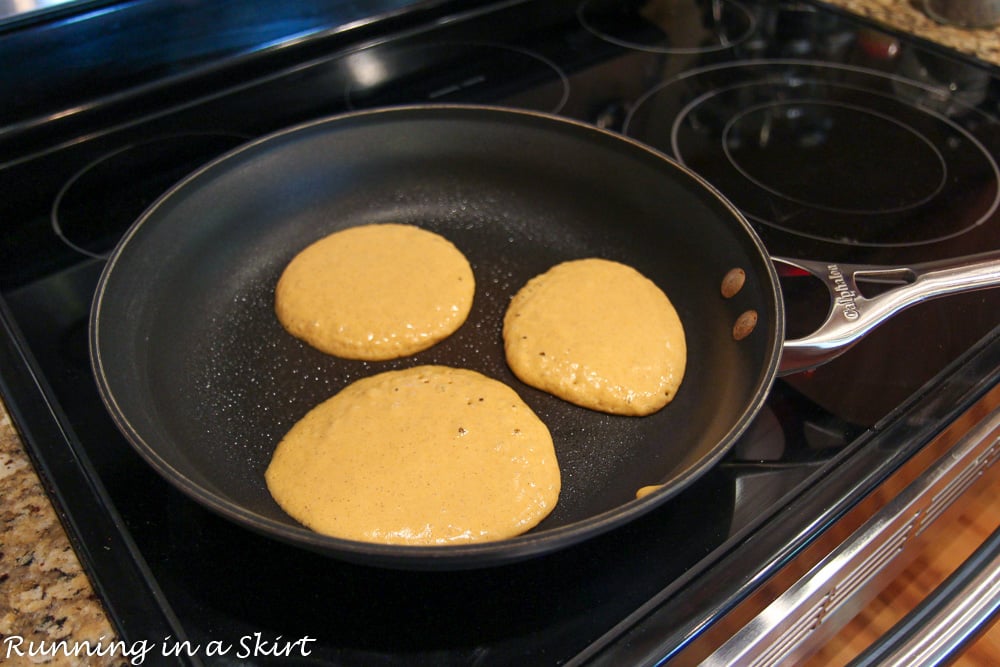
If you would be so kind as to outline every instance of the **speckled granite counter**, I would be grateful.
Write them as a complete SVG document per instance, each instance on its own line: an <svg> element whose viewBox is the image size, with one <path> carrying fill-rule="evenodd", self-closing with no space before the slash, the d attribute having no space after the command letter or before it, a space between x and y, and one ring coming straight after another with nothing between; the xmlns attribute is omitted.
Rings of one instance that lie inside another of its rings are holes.
<svg viewBox="0 0 1000 667"><path fill-rule="evenodd" d="M93 646L110 646L115 634L86 576L83 572L64 531L28 459L4 406L0 404L0 531L0 635L0 664L96 665L120 664L122 660L106 659L95 655L72 658L53 654L18 657L19 652L27 653L31 646L43 652L55 642L66 640L68 648L88 642Z"/></svg>
<svg viewBox="0 0 1000 667"><path fill-rule="evenodd" d="M919 10L920 0L824 0L826 4L867 18L882 25L921 37L995 65L1000 65L1000 28L968 30L942 25L932 20Z"/></svg>
<svg viewBox="0 0 1000 667"><path fill-rule="evenodd" d="M11 643L21 641L25 650L30 643L67 641L71 645L84 642L109 644L114 639L114 633L90 584L73 552L65 533L36 476L5 410L0 403L0 517L0 640L0 661L9 664L96 665L115 664L114 659L91 656L77 658L23 657L5 661ZM894 29L912 33L1000 66L1000 30L963 30L939 25L922 14L916 7L916 0L828 0L829 5L861 15Z"/></svg>

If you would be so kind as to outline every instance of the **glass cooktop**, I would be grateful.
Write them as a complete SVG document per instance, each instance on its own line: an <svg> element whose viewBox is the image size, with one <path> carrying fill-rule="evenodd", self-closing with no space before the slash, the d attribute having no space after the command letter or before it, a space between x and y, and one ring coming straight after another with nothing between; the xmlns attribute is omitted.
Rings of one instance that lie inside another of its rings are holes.
<svg viewBox="0 0 1000 667"><path fill-rule="evenodd" d="M999 82L992 69L807 3L671 0L625 3L578 1L506 2L459 11L446 19L368 31L356 42L318 37L271 52L102 100L19 133L16 127L0 133L0 215L9 231L0 252L5 400L116 625L126 638L177 636L200 646L247 636L316 638L310 664L560 664L583 662L654 608L673 609L676 622L663 643L677 651L788 553L810 539L809 527L861 494L919 444L900 437L900 430L943 420L959 408L992 364L1000 307L1000 290L979 291L918 305L889 321L841 357L819 368L780 379L761 414L723 462L658 510L614 532L548 556L498 567L455 572L398 571L344 562L295 549L229 524L173 489L144 464L117 431L100 402L90 370L86 331L90 300L105 258L134 219L171 184L204 162L252 138L325 115L395 104L478 103L534 110L582 120L647 143L702 175L745 214L773 256L898 266L1000 249ZM825 316L829 296L805 276L782 279L790 338L805 335ZM231 664L200 653L177 662Z"/></svg>

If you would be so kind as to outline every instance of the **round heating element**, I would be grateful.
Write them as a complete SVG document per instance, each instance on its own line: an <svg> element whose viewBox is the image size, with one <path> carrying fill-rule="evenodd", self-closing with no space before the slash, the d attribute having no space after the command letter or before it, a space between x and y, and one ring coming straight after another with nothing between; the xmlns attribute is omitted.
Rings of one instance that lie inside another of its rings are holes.
<svg viewBox="0 0 1000 667"><path fill-rule="evenodd" d="M66 182L57 195L50 212L50 219L53 231L68 246L87 256L105 258L122 235L150 204L179 180L207 162L246 141L248 137L230 134L202 133L187 133L167 135L131 144L105 154L85 165Z"/></svg>
<svg viewBox="0 0 1000 667"><path fill-rule="evenodd" d="M843 213L873 215L916 208L932 199L944 188L947 168L943 154L933 143L913 128L890 117L863 107L820 100L777 101L752 106L734 114L722 129L721 146L730 163L744 178L773 195L803 206ZM861 156L843 146L851 146L857 136L878 137L878 147ZM918 168L901 170L897 161L900 155L910 156Z"/></svg>
<svg viewBox="0 0 1000 667"><path fill-rule="evenodd" d="M909 246L933 243L964 234L989 220L1000 204L1000 171L990 149L980 139L975 128L997 121L981 115L973 124L935 110L932 100L940 98L941 91L897 77L863 69L787 60L704 67L667 81L641 97L626 121L624 132L669 153L705 177L755 222L801 237L840 244L874 246Z"/></svg>
<svg viewBox="0 0 1000 667"><path fill-rule="evenodd" d="M569 82L564 72L552 61L532 51L504 45L475 42L442 42L389 49L384 47L365 49L346 57L341 64L346 67L351 81L345 93L347 107L361 109L412 103L500 103L517 108L555 113L561 110L569 97Z"/></svg>
<svg viewBox="0 0 1000 667"><path fill-rule="evenodd" d="M724 50L742 42L753 32L755 23L753 16L744 6L730 0L647 0L625 3L609 0L583 0L576 10L580 22L589 32L610 43L630 49L665 54L695 54Z"/></svg>

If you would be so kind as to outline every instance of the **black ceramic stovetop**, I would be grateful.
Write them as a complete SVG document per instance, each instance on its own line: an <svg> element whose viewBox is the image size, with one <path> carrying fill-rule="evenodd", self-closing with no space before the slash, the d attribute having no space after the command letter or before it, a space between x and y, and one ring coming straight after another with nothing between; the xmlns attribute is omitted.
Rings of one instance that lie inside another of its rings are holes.
<svg viewBox="0 0 1000 667"><path fill-rule="evenodd" d="M722 463L665 506L619 530L551 555L500 567L454 572L405 572L347 563L294 549L229 524L187 499L146 467L116 430L98 398L87 356L87 315L103 259L126 228L156 196L196 166L252 137L319 116L387 104L454 102L509 105L579 118L646 142L704 175L743 211L774 255L843 262L903 265L1000 248L999 81L994 70L817 5L800 3L673 0L627 3L580 0L488 4L422 23L398 21L364 32L364 39L316 37L128 94L102 98L71 115L0 134L0 212L6 241L0 246L0 292L3 307L2 394L119 632L130 641L190 641L178 663L267 664L266 648L309 636L309 664L563 664L609 654L630 662L638 649L619 639L656 616L663 655L677 650L751 589L764 574L815 536L815 530L900 463L925 435L953 416L996 372L1000 290L987 290L919 305L884 325L842 357L818 369L781 379L749 432ZM808 333L825 311L827 297L806 279L783 282L791 338ZM232 647L226 656L208 656L209 642ZM245 645L254 658L235 660Z"/></svg>

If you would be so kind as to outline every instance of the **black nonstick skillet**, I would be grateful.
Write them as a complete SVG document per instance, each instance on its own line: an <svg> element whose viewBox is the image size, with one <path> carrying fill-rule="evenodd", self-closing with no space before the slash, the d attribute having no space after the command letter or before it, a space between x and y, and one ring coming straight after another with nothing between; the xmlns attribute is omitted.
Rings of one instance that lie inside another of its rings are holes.
<svg viewBox="0 0 1000 667"><path fill-rule="evenodd" d="M91 358L103 399L116 422L145 460L176 487L224 517L274 538L350 560L393 567L446 569L494 565L561 549L625 523L668 500L724 456L761 407L779 371L784 340L784 315L776 266L741 214L697 175L642 144L595 127L542 114L487 107L424 106L382 109L317 120L249 143L201 168L166 193L132 226L107 263L92 307ZM562 471L563 490L556 510L530 533L509 540L465 546L411 547L358 543L319 535L295 523L271 499L262 476L277 441L306 411L354 380L377 372L420 364L442 364L473 369L510 384L550 427ZM611 416L577 407L521 384L508 369L502 352L501 323L509 299L528 279L561 261L596 256L626 262L653 280L670 296L684 324L688 343L688 370L676 400L658 413L642 418ZM451 338L415 356L376 364L326 356L285 333L273 314L273 288L285 264L307 244L340 228L389 221L415 224L446 236L470 259L478 283L469 320ZM724 276L735 267L746 272L744 288L728 299L719 293ZM733 336L734 323L747 311L756 313L756 326L740 341ZM637 488L659 483L660 490L636 500Z"/></svg>

